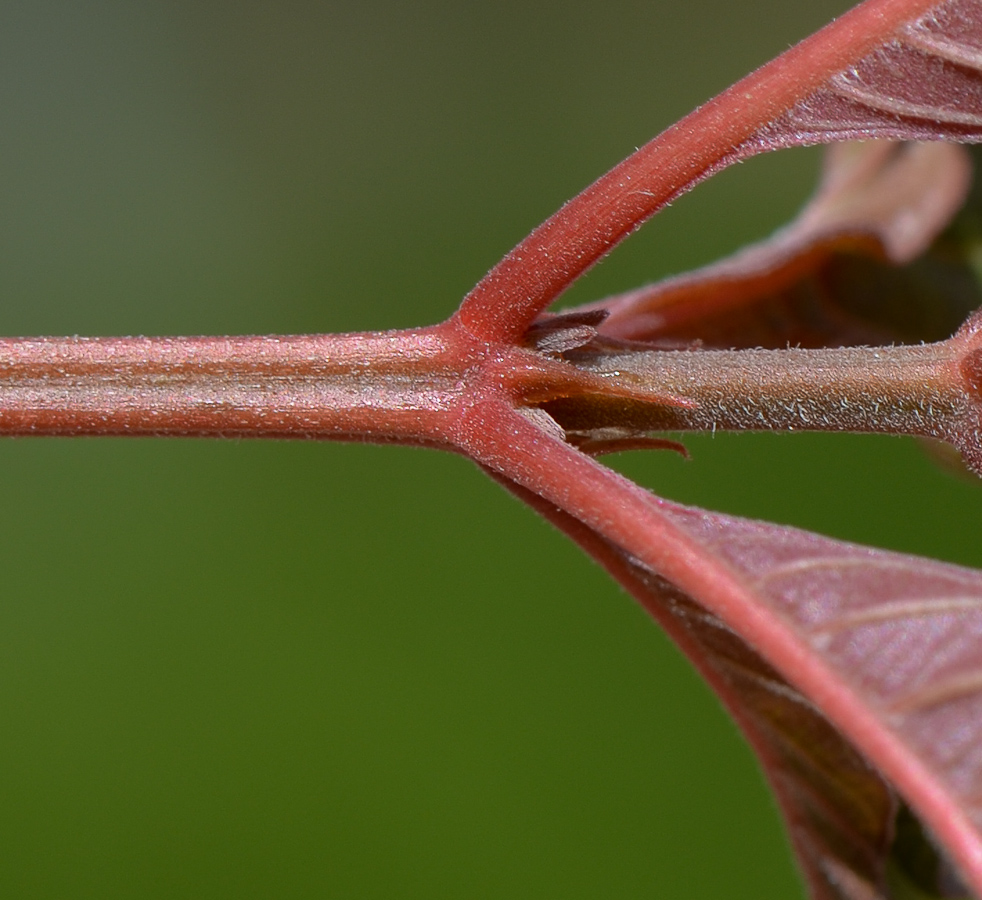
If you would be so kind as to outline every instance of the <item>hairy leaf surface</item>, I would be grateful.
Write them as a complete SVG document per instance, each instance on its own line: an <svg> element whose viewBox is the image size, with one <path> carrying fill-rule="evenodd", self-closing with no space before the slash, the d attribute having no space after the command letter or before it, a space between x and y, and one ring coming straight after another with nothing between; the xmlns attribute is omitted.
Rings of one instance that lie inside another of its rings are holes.
<svg viewBox="0 0 982 900"><path fill-rule="evenodd" d="M608 312L599 332L611 337L674 347L700 347L721 349L847 346L940 340L952 335L973 310L982 305L982 290L971 259L976 244L968 235L982 213L979 191L968 192L972 164L966 148L942 143L873 142L833 145L827 152L824 174L815 195L794 221L767 239L705 268L587 305L586 309Z"/></svg>
<svg viewBox="0 0 982 900"><path fill-rule="evenodd" d="M593 528L510 482L505 484L542 513L599 561L671 634L718 693L757 752L787 820L790 837L814 897L829 900L890 897L890 884L911 882L928 896L966 896L958 875L901 804L894 785L902 781L902 794L929 805L941 840L971 851L982 830L982 572L929 560L849 544L791 528L689 508L653 498L659 512L697 545L708 563L736 578L763 618L794 645L799 664L782 672L767 660L769 646L755 646L741 634L741 622L694 599ZM907 843L891 854L899 817ZM811 671L811 684L800 683L793 668ZM911 847L912 828L920 842ZM978 870L968 873L978 886Z"/></svg>

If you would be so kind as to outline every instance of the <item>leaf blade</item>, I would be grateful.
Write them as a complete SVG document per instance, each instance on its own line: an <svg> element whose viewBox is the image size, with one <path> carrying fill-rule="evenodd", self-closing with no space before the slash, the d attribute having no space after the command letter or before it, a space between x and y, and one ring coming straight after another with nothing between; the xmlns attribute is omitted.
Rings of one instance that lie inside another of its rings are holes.
<svg viewBox="0 0 982 900"><path fill-rule="evenodd" d="M793 221L770 237L701 269L579 307L579 311L608 312L598 331L615 339L723 349L841 346L945 339L982 303L982 295L965 255L930 247L961 207L973 178L970 159L964 148L944 143L916 144L877 141L835 145L827 151L823 175L815 194Z"/></svg>
<svg viewBox="0 0 982 900"><path fill-rule="evenodd" d="M755 751L783 815L790 840L813 900L885 900L886 862L896 805L895 792L815 708L732 630L688 596L628 556L593 529L510 480L489 472L504 487L528 503L596 560L653 616L685 653L713 689ZM755 704L748 695L752 692L766 701Z"/></svg>
<svg viewBox="0 0 982 900"><path fill-rule="evenodd" d="M601 466L501 404L476 404L460 442L481 465L523 488L530 503L557 523L635 594L680 643L724 699L758 751L785 810L794 843L816 898L880 897L887 854L882 841L864 840L866 862L849 857L848 830L840 823L862 821L853 791L836 789L835 781L796 773L793 791L780 781L793 767L793 749L816 741L781 741L780 713L761 717L761 699L741 707L748 694L746 683L736 703L733 668L724 676L726 653L703 637L698 650L663 608L664 584L694 601L718 634L737 635L735 658L749 649L764 665L745 666L751 684L761 687L761 672L777 674L760 696L781 696L801 710L811 704L880 775L856 781L876 793L876 782L891 784L927 824L977 894L982 894L982 640L982 571L854 545L791 528L684 507L660 499ZM946 624L921 641L910 622L928 615ZM820 762L809 771L815 776L830 768ZM883 821L882 805L871 821ZM829 744L842 755L841 741ZM794 829L806 823L803 838Z"/></svg>

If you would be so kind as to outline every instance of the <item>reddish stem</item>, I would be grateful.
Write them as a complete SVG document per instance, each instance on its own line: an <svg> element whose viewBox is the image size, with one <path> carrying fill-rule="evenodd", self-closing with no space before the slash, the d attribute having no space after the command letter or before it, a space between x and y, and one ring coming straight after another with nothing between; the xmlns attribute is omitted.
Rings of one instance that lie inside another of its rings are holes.
<svg viewBox="0 0 982 900"><path fill-rule="evenodd" d="M556 421L536 411L540 423L602 449L606 428L629 429L634 437L648 431L740 429L854 431L914 434L952 440L976 463L972 425L979 402L974 325L946 342L916 346L806 350L678 351L639 350L601 340L553 356L530 347L479 342L452 320L439 326L407 331L307 336L152 338L14 338L0 341L0 434L103 434L293 437L421 444L457 448L457 420L469 406L493 399L513 407L543 406Z"/></svg>
<svg viewBox="0 0 982 900"><path fill-rule="evenodd" d="M740 81L656 137L572 199L503 258L468 295L456 315L472 334L491 340L514 341L524 334L531 322L576 279L662 207L706 177L737 160L767 149L772 145L746 146L748 138L832 76L885 42L893 31L935 6L939 0L868 0Z"/></svg>
<svg viewBox="0 0 982 900"><path fill-rule="evenodd" d="M0 340L0 434L90 434L286 436L411 443L442 442L452 416L451 409L460 398L462 373L467 361L446 325L415 330L368 334L244 337L116 338L17 338Z"/></svg>

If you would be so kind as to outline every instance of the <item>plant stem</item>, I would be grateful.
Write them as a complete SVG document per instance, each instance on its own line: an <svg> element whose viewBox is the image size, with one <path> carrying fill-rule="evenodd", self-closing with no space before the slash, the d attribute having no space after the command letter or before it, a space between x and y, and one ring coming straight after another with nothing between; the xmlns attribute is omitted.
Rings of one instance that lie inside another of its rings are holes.
<svg viewBox="0 0 982 900"><path fill-rule="evenodd" d="M779 118L833 75L851 65L883 43L885 37L938 4L938 0L870 0L843 14L829 25L737 83L654 138L566 204L511 251L467 294L457 315L472 334L492 341L518 340L535 318L583 273L666 204L725 166L766 150L801 145L798 129ZM842 127L809 135L808 143L872 137L868 129ZM888 127L878 130L875 136L905 138L900 127L894 135Z"/></svg>
<svg viewBox="0 0 982 900"><path fill-rule="evenodd" d="M566 358L579 368L619 386L650 390L689 401L694 405L635 409L646 430L690 431L741 430L807 430L899 433L947 439L972 400L956 367L963 349L952 340L933 344L869 348L709 351L608 350L587 348L566 353ZM565 428L583 428L569 417L570 401L562 401L553 413Z"/></svg>
<svg viewBox="0 0 982 900"><path fill-rule="evenodd" d="M169 435L312 438L461 447L459 423L464 406L495 397L512 407L541 406L572 436L606 428L631 431L806 430L902 433L953 440L964 452L966 414L980 406L964 365L968 336L920 346L807 350L672 351L636 349L599 340L555 357L527 348L476 341L452 319L441 325L409 331L301 336L129 338L12 338L0 340L0 435Z"/></svg>
<svg viewBox="0 0 982 900"><path fill-rule="evenodd" d="M0 434L110 434L235 436L287 436L441 444L449 409L460 395L461 355L443 326L408 331L336 335L241 337L107 338L16 338L0 340Z"/></svg>

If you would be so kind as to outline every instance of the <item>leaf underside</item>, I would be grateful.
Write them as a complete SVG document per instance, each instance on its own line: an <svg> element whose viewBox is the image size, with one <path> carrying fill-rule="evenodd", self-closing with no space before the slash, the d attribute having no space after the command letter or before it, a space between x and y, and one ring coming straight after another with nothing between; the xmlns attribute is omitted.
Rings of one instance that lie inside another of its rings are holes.
<svg viewBox="0 0 982 900"><path fill-rule="evenodd" d="M612 338L666 347L719 349L853 346L942 340L952 335L982 302L982 291L973 262L982 242L982 186L976 182L968 193L972 169L982 162L982 149L939 143L874 142L833 145L827 152L823 181L815 195L795 221L769 238L705 268L580 307L574 312L603 310L608 314L597 331Z"/></svg>
<svg viewBox="0 0 982 900"><path fill-rule="evenodd" d="M829 683L861 699L872 723L916 759L978 834L982 825L982 572L848 544L787 528L662 504L667 516L739 575L764 605L800 643L802 658L815 657L826 670ZM868 877L883 862L881 841L892 832L893 820L883 797L884 781L833 738L814 705L780 679L749 670L742 661L755 655L718 620L697 618L676 600L675 614L688 615L702 645L752 713L748 717L771 748L778 773L769 775L788 811L792 837L804 862L832 889L828 896L861 897L849 886L851 874Z"/></svg>
<svg viewBox="0 0 982 900"><path fill-rule="evenodd" d="M801 661L820 665L828 690L861 698L873 726L926 767L930 777L978 830L982 823L982 572L924 559L849 544L799 530L680 506L652 497L662 514L745 585L765 612L798 643ZM730 625L590 527L519 486L499 477L499 481L535 508L603 565L667 630L707 678L756 751L786 819L791 840L815 900L869 900L888 897L887 868L901 802L891 784L805 694L780 673ZM938 862L932 844L922 841L905 852L927 854L931 861L913 874L925 896L955 897L967 895L947 861ZM915 868L909 858L899 864Z"/></svg>
<svg viewBox="0 0 982 900"><path fill-rule="evenodd" d="M751 152L814 143L878 137L901 140L931 140L978 141L982 132L982 0L946 0L888 35L881 46L832 76L817 89L766 124L746 141L743 149Z"/></svg>

